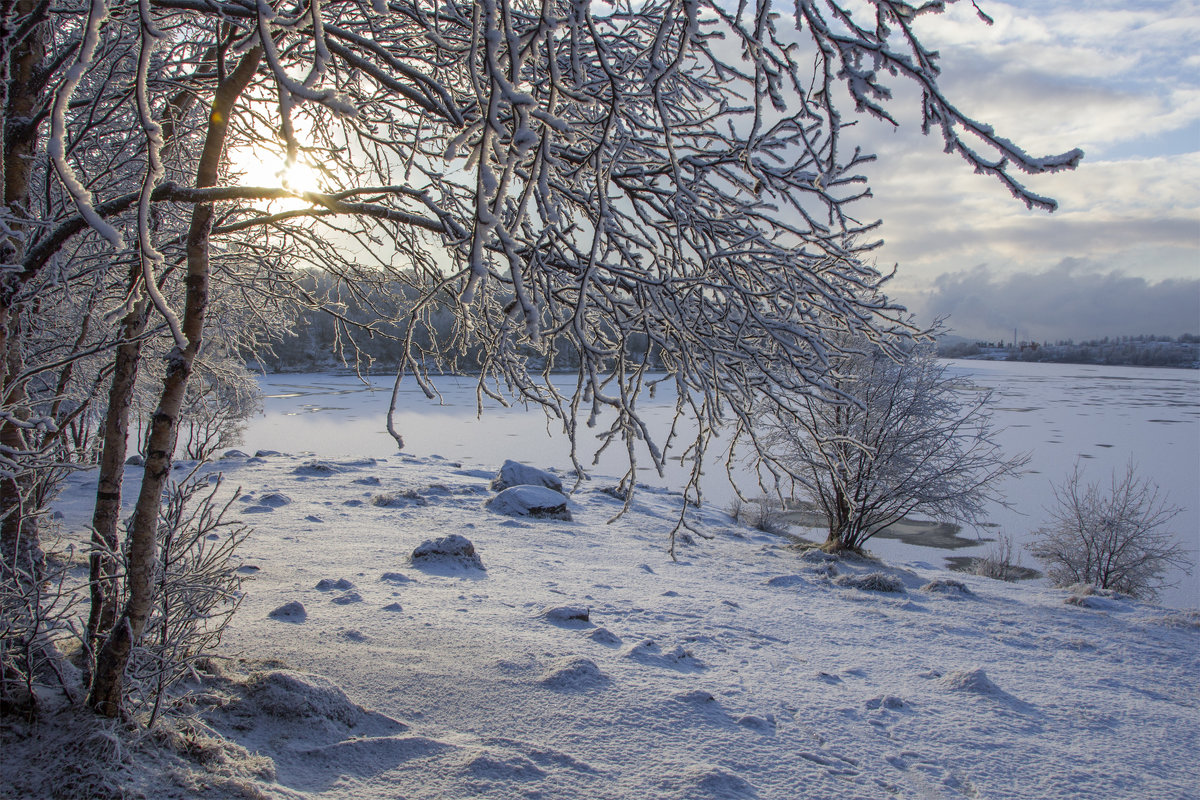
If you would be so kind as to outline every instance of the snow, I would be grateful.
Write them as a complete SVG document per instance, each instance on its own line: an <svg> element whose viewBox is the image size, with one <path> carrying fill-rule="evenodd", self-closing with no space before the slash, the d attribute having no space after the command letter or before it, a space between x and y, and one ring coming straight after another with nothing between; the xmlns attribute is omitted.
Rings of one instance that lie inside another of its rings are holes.
<svg viewBox="0 0 1200 800"><path fill-rule="evenodd" d="M169 769L135 749L126 755L128 779L149 797L408 798L758 798L1189 798L1200 784L1200 616L1105 594L1083 594L949 573L923 561L889 563L798 553L790 539L743 527L709 505L695 510L696 535L682 537L676 562L666 554L666 536L683 497L662 487L640 489L628 514L608 523L623 504L602 489L614 481L597 475L570 494L572 520L513 518L485 510L499 464L393 454L365 460L322 453L228 458L200 469L225 473L225 487L258 499L253 532L241 547L245 595L202 686L193 686L195 713L232 746L193 735ZM44 740L5 741L0 776L17 797L51 796L64 778ZM95 473L75 474L58 506L69 537L84 538ZM413 551L433 539L463 539L485 568L427 568ZM380 492L420 496L425 504L372 504Z"/></svg>

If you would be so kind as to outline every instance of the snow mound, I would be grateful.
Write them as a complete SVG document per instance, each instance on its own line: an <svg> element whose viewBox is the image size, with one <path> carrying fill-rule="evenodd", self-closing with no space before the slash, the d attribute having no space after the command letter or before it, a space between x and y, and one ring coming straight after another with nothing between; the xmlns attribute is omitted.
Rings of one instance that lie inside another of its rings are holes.
<svg viewBox="0 0 1200 800"><path fill-rule="evenodd" d="M301 622L305 621L307 614L306 610L302 604L298 601L290 601L280 606L269 612L268 616L273 619L292 622Z"/></svg>
<svg viewBox="0 0 1200 800"><path fill-rule="evenodd" d="M249 458L249 454L237 449L229 449L222 454L220 458L223 459L242 459Z"/></svg>
<svg viewBox="0 0 1200 800"><path fill-rule="evenodd" d="M293 469L293 473L297 475L314 476L327 476L335 474L341 471L339 467L330 462L322 460L310 460Z"/></svg>
<svg viewBox="0 0 1200 800"><path fill-rule="evenodd" d="M561 659L553 663L539 678L538 683L547 688L563 691L577 691L603 687L611 680L604 674L596 663L590 659L576 656Z"/></svg>
<svg viewBox="0 0 1200 800"><path fill-rule="evenodd" d="M764 716L752 714L745 714L737 718L735 722L740 726L763 733L770 733L775 731L777 724L776 720L773 714L768 714Z"/></svg>
<svg viewBox="0 0 1200 800"><path fill-rule="evenodd" d="M1005 692L990 679L981 667L968 670L951 672L940 679L939 683L949 691L969 693L988 696L1006 696Z"/></svg>
<svg viewBox="0 0 1200 800"><path fill-rule="evenodd" d="M413 565L450 565L483 570L484 566L472 543L466 538L457 533L435 539L427 540L413 550L411 558Z"/></svg>
<svg viewBox="0 0 1200 800"><path fill-rule="evenodd" d="M734 773L710 764L698 764L689 767L682 772L678 793L673 796L690 800L741 800L745 798L754 798L758 796L756 789L747 781Z"/></svg>
<svg viewBox="0 0 1200 800"><path fill-rule="evenodd" d="M352 728L362 721L366 712L362 707L352 702L341 688L323 676L301 673L285 670L252 673L246 683L247 698L261 711L276 718L299 721L311 721L330 720Z"/></svg>
<svg viewBox="0 0 1200 800"><path fill-rule="evenodd" d="M539 616L548 622L564 627L590 627L590 611L587 607L579 606L561 606L544 609Z"/></svg>
<svg viewBox="0 0 1200 800"><path fill-rule="evenodd" d="M563 486L560 479L552 473L511 460L506 460L491 483L491 489L498 492L517 486L525 485L545 487L561 494Z"/></svg>
<svg viewBox="0 0 1200 800"><path fill-rule="evenodd" d="M799 575L779 575L771 578L766 581L766 586L779 587L791 587L805 582L805 579Z"/></svg>
<svg viewBox="0 0 1200 800"><path fill-rule="evenodd" d="M800 560L810 564L820 564L833 563L838 561L837 556L825 552L815 547L813 547L804 551L800 556Z"/></svg>
<svg viewBox="0 0 1200 800"><path fill-rule="evenodd" d="M478 779L494 781L514 781L536 780L546 777L546 773L530 760L520 755L496 755L484 753L470 760L465 766L466 772Z"/></svg>
<svg viewBox="0 0 1200 800"><path fill-rule="evenodd" d="M276 508L282 507L292 503L291 498L279 492L273 492L264 495L259 498L258 503L260 505Z"/></svg>
<svg viewBox="0 0 1200 800"><path fill-rule="evenodd" d="M686 671L703 669L704 665L692 652L681 645L677 645L669 651L663 651L653 639L646 639L624 650L623 657L637 661L644 664L671 668Z"/></svg>
<svg viewBox="0 0 1200 800"><path fill-rule="evenodd" d="M558 491L543 486L527 485L519 485L505 489L487 501L484 505L494 512L508 516L519 517L547 518L568 521L572 518L567 506L567 498Z"/></svg>
<svg viewBox="0 0 1200 800"><path fill-rule="evenodd" d="M596 643L606 646L613 647L621 645L623 641L620 637L603 627L598 627L587 634L587 638Z"/></svg>
<svg viewBox="0 0 1200 800"><path fill-rule="evenodd" d="M886 593L905 593L904 583L897 577L878 572L862 575L844 575L835 579L835 584L842 587L858 589L864 591L870 591Z"/></svg>
<svg viewBox="0 0 1200 800"><path fill-rule="evenodd" d="M952 597L964 597L973 596L973 592L964 584L960 581L948 578L939 578L925 584L920 587L920 591L932 594L937 594Z"/></svg>
<svg viewBox="0 0 1200 800"><path fill-rule="evenodd" d="M328 578L319 580L315 587L318 591L330 591L335 590L344 592L355 588L354 584L345 578L335 580Z"/></svg>

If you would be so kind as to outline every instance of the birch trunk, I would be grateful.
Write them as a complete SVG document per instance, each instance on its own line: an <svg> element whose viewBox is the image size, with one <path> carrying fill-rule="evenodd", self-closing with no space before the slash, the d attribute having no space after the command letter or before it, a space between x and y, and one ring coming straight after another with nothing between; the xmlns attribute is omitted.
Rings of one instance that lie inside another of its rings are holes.
<svg viewBox="0 0 1200 800"><path fill-rule="evenodd" d="M187 237L187 267L185 311L182 329L187 345L170 353L159 405L151 420L144 475L129 534L126 606L98 653L89 702L100 713L111 718L120 715L122 704L125 670L133 645L142 634L153 602L153 583L157 554L157 531L160 502L169 476L178 428L178 418L186 387L202 343L204 322L209 298L209 249L213 215L212 203L195 205ZM218 87L212 104L207 133L197 172L196 188L216 186L219 166L223 154L230 113L256 71L262 55L261 46L248 50L236 67Z"/></svg>

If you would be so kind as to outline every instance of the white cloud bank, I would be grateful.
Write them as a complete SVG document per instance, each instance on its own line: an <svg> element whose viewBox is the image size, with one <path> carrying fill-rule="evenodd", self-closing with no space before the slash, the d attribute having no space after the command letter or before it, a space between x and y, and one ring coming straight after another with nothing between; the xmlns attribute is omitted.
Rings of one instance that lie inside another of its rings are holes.
<svg viewBox="0 0 1200 800"><path fill-rule="evenodd" d="M959 159L941 153L940 142L921 136L911 113L901 116L901 130L871 122L862 124L863 141L881 157L869 170L875 197L858 208L861 219L883 218L880 266L900 266L891 293L919 308L954 314L951 324L963 331L986 319L1010 336L1014 325L1039 330L1038 339L1139 333L1179 333L1200 330L1200 75L1195 66L1200 43L1200 5L1193 3L1133 3L1104 0L1067 4L1042 0L1011 3L980 3L997 24L988 28L977 19L970 4L958 4L946 15L922 18L927 41L942 50L946 93L961 107L1038 156L1082 146L1087 154L1079 171L1034 180L1033 189L1058 199L1061 208L1051 215L1026 210L993 181L973 174ZM1019 296L1017 286L1037 284L1064 300L1086 283L1093 298L1075 303L1004 305ZM971 280L981 281L970 304L966 302ZM902 98L907 111L916 109L915 98ZM1170 314L1149 299L1172 304Z"/></svg>

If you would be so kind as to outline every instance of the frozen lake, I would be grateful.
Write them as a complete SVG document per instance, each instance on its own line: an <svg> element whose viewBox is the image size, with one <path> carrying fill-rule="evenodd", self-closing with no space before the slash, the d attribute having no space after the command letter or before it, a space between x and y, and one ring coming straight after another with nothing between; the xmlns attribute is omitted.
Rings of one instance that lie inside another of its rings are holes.
<svg viewBox="0 0 1200 800"><path fill-rule="evenodd" d="M1004 532L1020 543L1047 518L1043 509L1052 502L1051 481L1061 481L1078 459L1088 480L1105 480L1132 459L1141 475L1155 480L1182 511L1173 527L1195 555L1200 553L1200 371L971 361L951 361L951 371L994 391L993 412L1006 453L1030 452L1030 472L999 487L1014 503L1014 509L992 508L988 527L962 535L988 537ZM365 387L355 376L324 373L269 375L260 380L265 396L263 414L252 421L245 434L245 447L330 456L351 455L381 457L397 452L384 427L392 380L382 376ZM444 402L430 401L410 382L402 389L395 422L409 450L493 469L508 457L546 467L570 468L569 447L558 423L548 422L540 412L488 404L483 418L477 418L473 378L442 378L438 383ZM939 562L948 552L875 537L868 547L890 560ZM734 494L724 475L723 459L715 460L702 481L706 502L726 506ZM1200 607L1200 568L1190 576L1178 575L1179 586L1164 593L1163 602L1173 606ZM662 479L651 469L640 470L639 479L647 484L680 487L686 472L676 465ZM615 477L624 472L622 452L605 453L594 472ZM661 391L647 417L666 424L673 406L673 394ZM590 465L591 453L587 431L581 434L580 461ZM986 553L987 544L953 552L958 556ZM747 479L744 491L756 493ZM1022 563L1033 565L1027 554Z"/></svg>

